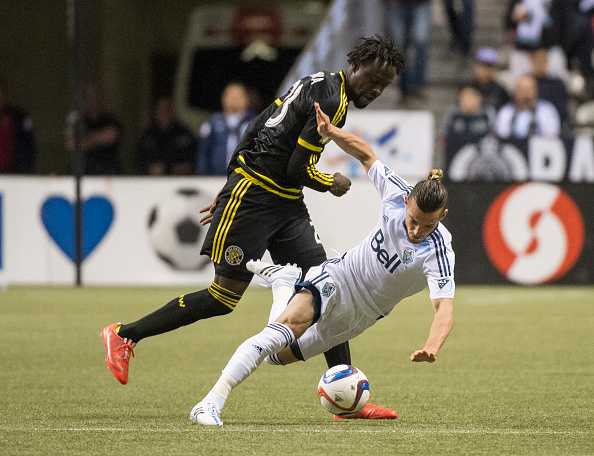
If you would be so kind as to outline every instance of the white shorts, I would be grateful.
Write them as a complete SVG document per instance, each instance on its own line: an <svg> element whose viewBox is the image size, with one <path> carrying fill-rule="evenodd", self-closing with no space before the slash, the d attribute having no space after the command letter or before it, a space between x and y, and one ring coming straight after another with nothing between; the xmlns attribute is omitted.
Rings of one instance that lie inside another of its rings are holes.
<svg viewBox="0 0 594 456"><path fill-rule="evenodd" d="M329 275L325 270L324 264L310 269L306 276L305 281L301 285L307 284L306 288L313 292L315 305L319 307L319 318L295 343L304 360L314 357L341 343L345 342L355 337L377 322L377 317L372 317L363 313L360 307L356 306L348 289L344 284Z"/></svg>

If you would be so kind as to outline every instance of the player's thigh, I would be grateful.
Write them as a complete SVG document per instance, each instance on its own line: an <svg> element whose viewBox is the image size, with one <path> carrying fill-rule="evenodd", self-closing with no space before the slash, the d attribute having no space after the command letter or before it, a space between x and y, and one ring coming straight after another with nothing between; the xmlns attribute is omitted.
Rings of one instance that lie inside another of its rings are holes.
<svg viewBox="0 0 594 456"><path fill-rule="evenodd" d="M245 265L248 260L261 258L266 250L270 240L278 223L274 198L265 190L239 175L235 174L231 176L220 195L217 204L201 253L209 255L214 264L217 275L231 279L249 282L253 275L246 269Z"/></svg>
<svg viewBox="0 0 594 456"><path fill-rule="evenodd" d="M356 304L346 285L342 282L331 276L325 271L326 266L312 268L306 277L306 281L298 285L311 291L315 302L316 298L319 303L319 317L314 319L315 323L291 347L293 353L297 358L306 360L318 355L339 344L347 341L358 335L375 322L372 318L366 316Z"/></svg>
<svg viewBox="0 0 594 456"><path fill-rule="evenodd" d="M311 292L307 289L302 289L291 298L285 309L277 319L276 321L290 328L296 338L300 338L303 334L312 324L316 315L313 296Z"/></svg>
<svg viewBox="0 0 594 456"><path fill-rule="evenodd" d="M309 268L319 265L327 259L325 250L317 234L314 226L304 205L302 210L289 215L286 221L276 232L272 238L268 248L274 263L279 264L295 263L306 272Z"/></svg>

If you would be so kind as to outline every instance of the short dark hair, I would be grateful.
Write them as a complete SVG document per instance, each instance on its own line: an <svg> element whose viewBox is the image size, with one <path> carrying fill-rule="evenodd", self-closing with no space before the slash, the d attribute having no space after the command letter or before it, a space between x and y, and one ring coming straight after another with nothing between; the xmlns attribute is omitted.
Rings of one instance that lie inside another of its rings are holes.
<svg viewBox="0 0 594 456"><path fill-rule="evenodd" d="M376 34L375 36L366 38L360 37L364 41L347 54L349 64L356 70L360 67L374 64L380 67L387 66L395 68L398 74L401 74L406 68L405 56L403 52L396 48L393 40L389 38L384 38Z"/></svg>
<svg viewBox="0 0 594 456"><path fill-rule="evenodd" d="M417 183L413 188L409 195L409 199L414 199L417 206L422 212L431 213L441 209L442 210L447 208L448 202L448 194L447 190L441 181L443 177L443 171L440 169L432 169L428 175L428 178Z"/></svg>

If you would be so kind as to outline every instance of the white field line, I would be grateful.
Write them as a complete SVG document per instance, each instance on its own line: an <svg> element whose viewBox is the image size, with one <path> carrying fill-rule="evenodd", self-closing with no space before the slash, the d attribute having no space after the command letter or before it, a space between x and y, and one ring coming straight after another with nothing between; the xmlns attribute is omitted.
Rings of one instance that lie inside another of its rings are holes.
<svg viewBox="0 0 594 456"><path fill-rule="evenodd" d="M416 430L382 429L373 430L365 429L316 429L304 428L270 429L247 428L228 426L216 428L218 432L243 432L252 433L256 432L267 433L318 433L339 434L343 433L380 434L388 433L397 434L421 434L454 435L464 434L473 435L590 435L594 432L586 431L525 430L493 429L422 429ZM173 429L163 428L125 428L113 427L109 428L95 427L84 427L80 428L72 427L46 427L42 428L10 427L0 427L0 432L118 432L173 433L197 432L198 427Z"/></svg>

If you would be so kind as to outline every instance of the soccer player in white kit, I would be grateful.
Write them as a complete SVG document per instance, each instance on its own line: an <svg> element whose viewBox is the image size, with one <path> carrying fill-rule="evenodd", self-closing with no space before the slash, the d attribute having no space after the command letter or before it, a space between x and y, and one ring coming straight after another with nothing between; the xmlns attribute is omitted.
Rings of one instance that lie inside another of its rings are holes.
<svg viewBox="0 0 594 456"><path fill-rule="evenodd" d="M357 136L333 126L316 103L319 134L334 140L338 146L361 162L382 198L382 209L377 225L361 243L340 257L328 260L321 265L311 268L302 283L300 269L294 266L277 266L260 261L249 261L247 268L273 285L273 303L269 323L263 331L241 344L224 369L220 378L205 398L191 410L190 419L197 424L221 425L220 412L230 391L249 376L265 360L271 364L283 365L313 357L360 334L380 319L388 315L399 301L428 287L435 314L425 346L411 355L411 362L434 362L437 354L451 330L453 324L454 270L454 253L451 247L451 235L440 222L447 214L447 191L440 182L442 175L441 170L433 170L427 179L416 184L414 188L378 160L367 143Z"/></svg>

